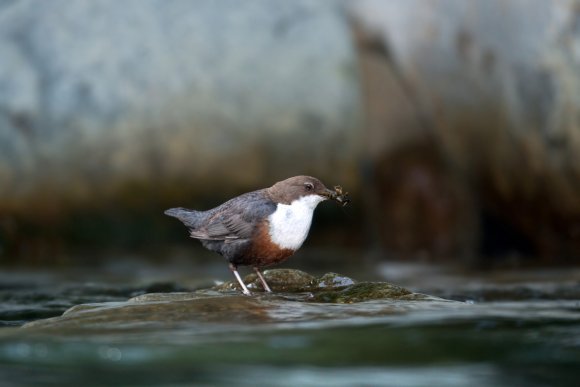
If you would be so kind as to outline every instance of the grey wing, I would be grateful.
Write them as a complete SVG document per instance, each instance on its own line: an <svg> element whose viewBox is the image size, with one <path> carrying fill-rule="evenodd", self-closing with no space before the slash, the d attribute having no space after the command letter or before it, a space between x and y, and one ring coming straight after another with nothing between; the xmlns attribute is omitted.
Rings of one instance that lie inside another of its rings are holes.
<svg viewBox="0 0 580 387"><path fill-rule="evenodd" d="M253 229L252 224L245 219L242 214L236 214L225 219L219 217L202 229L192 231L190 235L195 238L210 240L221 240L244 239L250 238Z"/></svg>
<svg viewBox="0 0 580 387"><path fill-rule="evenodd" d="M235 198L218 208L207 224L203 227L191 231L190 236L194 238L206 240L223 240L225 242L250 238L257 220L269 215L275 211L276 204L259 196L255 193L251 193Z"/></svg>

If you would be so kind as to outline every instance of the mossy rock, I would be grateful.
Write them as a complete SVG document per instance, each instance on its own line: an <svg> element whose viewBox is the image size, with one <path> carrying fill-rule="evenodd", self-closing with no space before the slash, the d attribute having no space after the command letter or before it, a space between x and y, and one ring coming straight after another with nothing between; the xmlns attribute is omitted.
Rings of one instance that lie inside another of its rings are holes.
<svg viewBox="0 0 580 387"><path fill-rule="evenodd" d="M438 298L412 292L399 286L383 282L362 282L358 283L350 278L334 273L329 273L316 277L302 271L289 269L266 270L264 274L274 293L264 293L261 284L255 274L247 275L244 280L253 291L253 296L242 295L236 282L229 282L213 288L188 292L151 293L138 296L124 302L112 302L78 305L65 312L62 316L27 323L23 328L46 329L55 329L61 332L76 332L80 330L155 329L173 327L179 324L205 323L244 324L286 322L289 315L291 319L324 319L338 315L342 317L355 315L400 312L401 304L394 301L410 302L417 301L447 301ZM324 304L350 304L374 300L383 303L379 312L372 308L365 312L366 307L358 308L334 306ZM311 304L303 308L299 303Z"/></svg>
<svg viewBox="0 0 580 387"><path fill-rule="evenodd" d="M263 275L273 291L277 293L282 292L289 292L289 293L309 291L312 283L316 278L303 271L291 269L275 269L263 271ZM252 273L244 277L243 281L251 291L256 291L263 292L264 290L260 281L256 274ZM234 280L215 286L213 289L220 291L241 291L239 284Z"/></svg>
<svg viewBox="0 0 580 387"><path fill-rule="evenodd" d="M366 301L386 299L395 300L426 300L434 298L429 296L412 292L402 287L384 282L357 282L351 278L334 273L327 273L317 278L300 270L288 269L274 269L264 271L264 276L274 293L309 293L302 300L306 302L337 303L354 303ZM244 281L250 290L254 292L264 292L263 287L256 274L250 274L245 277ZM237 281L230 281L212 288L220 292L227 291L241 291Z"/></svg>
<svg viewBox="0 0 580 387"><path fill-rule="evenodd" d="M289 293L312 292L331 289L340 289L355 283L353 279L334 273L327 273L320 277L315 277L305 272L294 269L274 269L264 271L263 274L274 293ZM263 287L255 272L244 277L244 282L251 291L255 291L264 292ZM220 291L241 291L239 284L234 280L216 286L212 289Z"/></svg>
<svg viewBox="0 0 580 387"><path fill-rule="evenodd" d="M339 303L354 303L375 300L389 299L396 300L426 300L430 297L420 294L414 293L402 287L388 283L382 282L360 282L341 289L337 289L321 291L313 294L312 302Z"/></svg>

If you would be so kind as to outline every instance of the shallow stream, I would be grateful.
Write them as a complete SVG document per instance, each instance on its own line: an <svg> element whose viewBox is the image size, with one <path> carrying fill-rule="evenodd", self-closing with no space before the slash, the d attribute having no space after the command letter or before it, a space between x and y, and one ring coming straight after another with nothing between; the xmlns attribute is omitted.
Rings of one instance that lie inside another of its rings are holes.
<svg viewBox="0 0 580 387"><path fill-rule="evenodd" d="M580 270L538 270L479 274L454 272L423 266L389 264L371 268L369 278L387 280L417 292L436 296L421 300L401 300L381 299L354 303L312 302L308 293L257 294L249 298L232 292L205 291L191 297L190 290L211 286L212 269L195 279L184 280L178 274L155 268L129 270L133 275L118 276L69 273L3 271L0 280L0 376L3 385L157 385L380 386L513 386L578 385L580 381ZM62 319L37 321L62 314L73 305L92 304L77 308ZM136 296L134 304L125 301Z"/></svg>

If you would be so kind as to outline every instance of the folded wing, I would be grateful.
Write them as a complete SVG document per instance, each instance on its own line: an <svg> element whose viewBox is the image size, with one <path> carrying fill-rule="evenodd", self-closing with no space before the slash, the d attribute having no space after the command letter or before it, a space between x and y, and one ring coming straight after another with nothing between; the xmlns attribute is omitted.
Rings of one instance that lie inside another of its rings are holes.
<svg viewBox="0 0 580 387"><path fill-rule="evenodd" d="M221 240L226 242L230 241L239 240L250 239L257 223L265 219L269 215L275 211L276 207L275 203L265 198L263 194L259 191L255 191L235 198L214 209L204 224L190 231L190 237L203 240Z"/></svg>

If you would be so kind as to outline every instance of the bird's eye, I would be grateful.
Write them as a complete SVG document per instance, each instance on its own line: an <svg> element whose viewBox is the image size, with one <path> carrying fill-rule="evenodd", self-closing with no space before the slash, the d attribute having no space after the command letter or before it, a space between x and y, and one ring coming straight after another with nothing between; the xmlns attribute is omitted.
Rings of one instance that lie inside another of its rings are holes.
<svg viewBox="0 0 580 387"><path fill-rule="evenodd" d="M311 183L305 183L304 185L306 190L308 191L312 191L314 188L313 184Z"/></svg>

